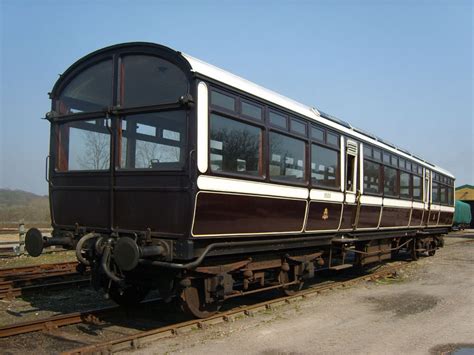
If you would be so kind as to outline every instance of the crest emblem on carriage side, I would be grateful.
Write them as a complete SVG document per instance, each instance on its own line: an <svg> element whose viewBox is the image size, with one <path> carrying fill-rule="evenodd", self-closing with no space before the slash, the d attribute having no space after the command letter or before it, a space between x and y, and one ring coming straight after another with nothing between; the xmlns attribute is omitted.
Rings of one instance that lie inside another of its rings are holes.
<svg viewBox="0 0 474 355"><path fill-rule="evenodd" d="M327 220L329 217L328 212L328 208L325 208L323 212L322 217L323 220Z"/></svg>

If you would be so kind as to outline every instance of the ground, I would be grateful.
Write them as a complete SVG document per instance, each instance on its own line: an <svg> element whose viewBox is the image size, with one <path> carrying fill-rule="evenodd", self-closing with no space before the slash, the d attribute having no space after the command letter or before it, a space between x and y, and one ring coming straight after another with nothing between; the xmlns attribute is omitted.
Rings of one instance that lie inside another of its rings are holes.
<svg viewBox="0 0 474 355"><path fill-rule="evenodd" d="M359 284L351 288L332 291L310 299L259 314L252 318L243 319L186 335L161 341L135 352L139 354L172 354L176 353L195 354L258 354L262 355L363 353L368 354L423 354L438 353L461 347L468 348L467 353L474 354L474 241L448 239L446 248L439 250L435 257L422 259L403 271L396 280Z"/></svg>

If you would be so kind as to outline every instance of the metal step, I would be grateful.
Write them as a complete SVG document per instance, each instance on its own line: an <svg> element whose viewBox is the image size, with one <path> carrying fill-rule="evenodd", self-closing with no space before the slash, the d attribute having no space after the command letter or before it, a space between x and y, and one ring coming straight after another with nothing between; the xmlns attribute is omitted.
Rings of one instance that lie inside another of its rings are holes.
<svg viewBox="0 0 474 355"><path fill-rule="evenodd" d="M341 270L346 269L354 266L352 265L354 264L340 264L342 265L338 265L329 267L330 270Z"/></svg>

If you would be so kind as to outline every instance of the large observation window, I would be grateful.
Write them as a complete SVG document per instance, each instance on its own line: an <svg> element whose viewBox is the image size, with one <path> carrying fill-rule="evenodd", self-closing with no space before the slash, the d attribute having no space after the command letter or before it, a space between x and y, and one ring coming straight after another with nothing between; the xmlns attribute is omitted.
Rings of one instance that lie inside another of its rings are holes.
<svg viewBox="0 0 474 355"><path fill-rule="evenodd" d="M305 171L305 144L303 141L270 131L269 139L270 149L270 178L286 181L303 182L305 181L304 173Z"/></svg>
<svg viewBox="0 0 474 355"><path fill-rule="evenodd" d="M56 103L56 111L63 115L84 112L91 112L100 111L107 107L112 105L113 95L113 65L112 58L93 65L84 70L73 78L61 92Z"/></svg>
<svg viewBox="0 0 474 355"><path fill-rule="evenodd" d="M364 159L364 192L368 193L379 194L380 192L380 179L381 173L380 164L373 162Z"/></svg>
<svg viewBox="0 0 474 355"><path fill-rule="evenodd" d="M56 132L57 147L56 166L56 170L61 172L68 171L94 170L98 171L103 170L108 170L110 166L110 120L100 119L77 122L71 122L59 125Z"/></svg>
<svg viewBox="0 0 474 355"><path fill-rule="evenodd" d="M398 174L396 169L385 166L384 167L384 194L387 196L396 196L398 195L397 176Z"/></svg>
<svg viewBox="0 0 474 355"><path fill-rule="evenodd" d="M121 120L118 129L119 130L118 159L120 169L139 169L162 170L179 170L183 168L185 157L184 150L186 135L186 113L183 111L167 111L142 114L130 115Z"/></svg>
<svg viewBox="0 0 474 355"><path fill-rule="evenodd" d="M311 148L311 177L314 185L325 187L337 188L340 186L339 181L339 173L338 175L339 168L338 164L339 160L339 152L316 144L312 144Z"/></svg>
<svg viewBox="0 0 474 355"><path fill-rule="evenodd" d="M451 206L454 204L454 198L453 189L452 187L448 187L448 205Z"/></svg>
<svg viewBox="0 0 474 355"><path fill-rule="evenodd" d="M438 183L436 182L432 182L432 203L438 203L440 202L439 187Z"/></svg>
<svg viewBox="0 0 474 355"><path fill-rule="evenodd" d="M251 125L234 120L215 114L211 114L210 129L210 152L211 170L214 172L224 172L257 176L262 174L262 129Z"/></svg>
<svg viewBox="0 0 474 355"><path fill-rule="evenodd" d="M187 93L188 87L188 82L186 77L182 70L175 65L165 60L158 57L147 55L127 55L122 58L120 69L120 79L121 83L120 98L120 102L123 107L134 107L155 105L178 102L179 98Z"/></svg>
<svg viewBox="0 0 474 355"><path fill-rule="evenodd" d="M422 200L422 178L418 176L414 175L413 176L413 198L416 200Z"/></svg>
<svg viewBox="0 0 474 355"><path fill-rule="evenodd" d="M439 192L440 199L440 203L445 204L448 202L447 199L447 187L443 185L440 185Z"/></svg>
<svg viewBox="0 0 474 355"><path fill-rule="evenodd" d="M409 198L411 197L411 188L410 184L411 180L411 174L404 172L400 172L400 197Z"/></svg>

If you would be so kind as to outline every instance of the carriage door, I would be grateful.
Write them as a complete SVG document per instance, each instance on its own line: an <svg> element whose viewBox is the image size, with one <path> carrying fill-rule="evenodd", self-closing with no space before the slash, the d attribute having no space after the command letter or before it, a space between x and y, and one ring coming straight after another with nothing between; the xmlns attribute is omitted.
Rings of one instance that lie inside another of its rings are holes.
<svg viewBox="0 0 474 355"><path fill-rule="evenodd" d="M355 197L357 186L357 167L358 147L356 142L347 139L346 148L346 160L345 183L346 201L347 199L347 195L353 196L355 203Z"/></svg>
<svg viewBox="0 0 474 355"><path fill-rule="evenodd" d="M424 171L424 187L423 191L424 199L424 207L423 220L422 224L423 226L428 225L431 208L431 174L429 170L425 168Z"/></svg>
<svg viewBox="0 0 474 355"><path fill-rule="evenodd" d="M358 146L357 142L350 140L346 140L345 155L345 169L344 178L345 200L345 204L344 208L347 210L352 210L352 217L351 219L352 223L351 227L353 228L357 222L358 199L356 197L357 188L358 184L357 178L358 166Z"/></svg>

